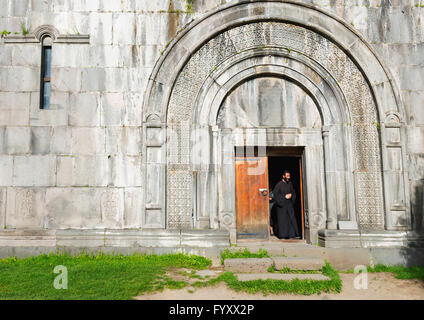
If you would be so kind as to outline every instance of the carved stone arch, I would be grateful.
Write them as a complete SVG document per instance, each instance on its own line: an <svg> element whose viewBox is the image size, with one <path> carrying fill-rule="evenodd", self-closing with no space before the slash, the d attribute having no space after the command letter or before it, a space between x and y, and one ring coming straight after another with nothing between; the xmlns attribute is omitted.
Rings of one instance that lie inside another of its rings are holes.
<svg viewBox="0 0 424 320"><path fill-rule="evenodd" d="M403 107L396 87L390 74L369 44L344 21L313 6L291 1L235 1L219 8L199 20L192 23L176 37L156 65L149 82L143 110L145 114L155 112L159 114L167 131L168 148L164 144L160 151L166 173L167 185L159 185L151 178L146 177L145 186L162 194L167 203L146 197L146 210L155 210L156 214L168 217L162 227L177 228L192 228L193 205L191 196L193 184L190 160L190 143L193 106L203 82L214 69L232 57L245 50L269 47L297 52L313 60L329 71L341 87L349 108L355 145L355 195L357 203L356 210L361 228L377 230L409 228L409 204L406 182L393 197L389 187L394 178L397 182L406 181L405 138L402 130L399 147L396 156L402 165L402 171L390 167L385 128L380 122L388 112L397 112L405 120ZM397 174L396 179L392 176L393 170Z"/></svg>
<svg viewBox="0 0 424 320"><path fill-rule="evenodd" d="M313 227L320 228L337 228L337 213L343 213L340 218L356 221L355 210L352 168L352 164L347 161L352 149L350 128L344 123L350 118L343 94L337 83L325 70L320 70L318 74L312 67L318 67L304 59L298 59L297 54L292 52L271 49L260 52L245 52L231 64L219 67L211 73L208 80L204 82L193 108L193 121L192 128L198 133L192 137L191 151L202 161L192 161L193 169L198 172L211 170L204 164L213 158L213 164L218 165L217 176L212 176L205 173L195 176L198 181L196 185L204 186L208 183L215 186L214 190L202 190L203 194L200 198L206 204L198 206L197 210L206 211L203 207L207 208L211 215L211 225L218 224L213 220L224 221L232 217L233 226L235 222L235 215L220 209L225 206L216 204L217 199L215 195L220 194L219 199L226 197L217 187L222 174L222 165L219 158L222 150L217 141L217 115L223 102L233 89L254 78L266 77L282 78L296 84L311 97L319 111L323 128L325 147L332 146L332 152L325 160L326 175L325 179L329 182L326 187L328 199L321 199L325 206L326 216L321 212L312 212L309 221L317 221L316 213L321 216L319 220L324 223ZM204 215L203 211L199 213L200 217ZM215 212L212 208L218 208ZM227 180L229 175L225 174Z"/></svg>
<svg viewBox="0 0 424 320"><path fill-rule="evenodd" d="M59 32L54 26L50 25L41 25L34 30L34 36L42 43L44 38L47 36L48 36L53 40L51 41L55 41L60 34Z"/></svg>

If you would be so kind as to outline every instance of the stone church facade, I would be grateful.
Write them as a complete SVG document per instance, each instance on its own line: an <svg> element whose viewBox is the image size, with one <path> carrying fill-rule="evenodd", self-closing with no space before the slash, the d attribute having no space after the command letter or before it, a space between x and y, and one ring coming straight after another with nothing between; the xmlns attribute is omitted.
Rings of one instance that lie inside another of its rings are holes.
<svg viewBox="0 0 424 320"><path fill-rule="evenodd" d="M424 243L424 3L419 1L247 0L128 0L120 1L78 0L0 0L0 156L0 247L154 247L161 248L226 246L237 241L236 183L235 170L237 147L301 150L304 191L303 202L305 239L310 243L328 247L422 247Z"/></svg>

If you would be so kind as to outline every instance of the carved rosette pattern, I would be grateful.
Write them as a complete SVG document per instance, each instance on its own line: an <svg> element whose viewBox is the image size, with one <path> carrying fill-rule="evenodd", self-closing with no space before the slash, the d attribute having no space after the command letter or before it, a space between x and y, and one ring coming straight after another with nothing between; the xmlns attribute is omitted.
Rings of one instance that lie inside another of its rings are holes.
<svg viewBox="0 0 424 320"><path fill-rule="evenodd" d="M218 66L231 57L246 50L268 46L293 50L310 57L325 68L335 79L345 95L350 111L354 140L356 207L358 223L362 229L384 229L382 197L381 163L378 130L376 124L378 120L376 108L371 91L363 75L351 59L335 43L321 35L302 27L284 23L270 22L257 22L236 27L216 36L194 53L179 75L171 95L168 110L168 143L167 202L168 228L191 228L192 205L192 176L190 162L190 126L192 119L193 106L203 83Z"/></svg>

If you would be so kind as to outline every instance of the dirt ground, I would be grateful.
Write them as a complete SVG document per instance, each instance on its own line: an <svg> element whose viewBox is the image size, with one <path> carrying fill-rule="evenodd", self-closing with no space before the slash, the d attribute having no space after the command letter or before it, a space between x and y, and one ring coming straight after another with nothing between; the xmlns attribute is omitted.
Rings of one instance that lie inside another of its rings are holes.
<svg viewBox="0 0 424 320"><path fill-rule="evenodd" d="M396 279L391 273L372 273L368 274L368 289L357 290L354 286L354 280L357 275L339 273L343 283L343 288L341 294L325 294L308 296L285 294L287 295L275 295L251 294L240 292L236 292L230 289L223 283L215 287L199 288L190 292L191 289L174 290L166 289L164 291L153 294L146 294L135 299L141 300L265 300L357 300L424 300L424 282L417 280L408 280Z"/></svg>

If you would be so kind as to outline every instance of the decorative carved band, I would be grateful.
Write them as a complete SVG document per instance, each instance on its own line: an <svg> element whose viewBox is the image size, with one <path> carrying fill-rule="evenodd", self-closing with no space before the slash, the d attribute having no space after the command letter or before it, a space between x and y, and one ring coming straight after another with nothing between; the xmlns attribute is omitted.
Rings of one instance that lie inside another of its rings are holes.
<svg viewBox="0 0 424 320"><path fill-rule="evenodd" d="M259 49L266 46L294 50L314 60L326 69L334 77L344 94L349 106L354 139L355 178L357 218L361 229L384 229L384 222L382 202L382 189L381 166L377 111L370 88L363 75L355 64L338 45L321 35L302 27L284 23L268 22L257 22L236 27L219 34L202 46L198 51L194 53L177 78L171 97L168 109L168 140L167 159L168 163L167 182L167 211L169 228L190 228L192 212L192 172L186 169L190 163L190 137L193 105L205 80L216 68L232 56L249 49Z"/></svg>

